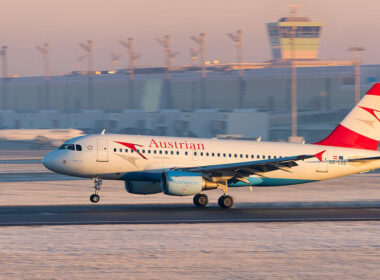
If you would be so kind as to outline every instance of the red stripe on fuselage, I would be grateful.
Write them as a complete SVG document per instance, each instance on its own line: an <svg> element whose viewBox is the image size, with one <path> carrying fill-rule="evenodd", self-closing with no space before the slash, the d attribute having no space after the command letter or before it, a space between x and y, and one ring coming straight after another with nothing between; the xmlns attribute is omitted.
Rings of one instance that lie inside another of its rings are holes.
<svg viewBox="0 0 380 280"><path fill-rule="evenodd" d="M131 149L140 155L143 159L147 159L144 155L137 151L136 145L137 146L142 147L142 145L130 143L123 142L113 141L119 144L124 145L126 147Z"/></svg>
<svg viewBox="0 0 380 280"><path fill-rule="evenodd" d="M313 144L320 145L342 147L362 149L373 150L377 150L378 145L379 141L375 140L359 134L341 125L337 125L339 126L325 139L321 141Z"/></svg>

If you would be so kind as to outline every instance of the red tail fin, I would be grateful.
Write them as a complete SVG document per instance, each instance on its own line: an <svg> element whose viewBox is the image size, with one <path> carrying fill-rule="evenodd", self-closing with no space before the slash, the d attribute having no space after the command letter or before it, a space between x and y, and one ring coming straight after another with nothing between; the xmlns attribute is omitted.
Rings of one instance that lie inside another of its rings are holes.
<svg viewBox="0 0 380 280"><path fill-rule="evenodd" d="M344 147L353 148L373 150L377 150L380 138L380 83L377 83L372 87L357 105L327 138L314 144L320 145Z"/></svg>

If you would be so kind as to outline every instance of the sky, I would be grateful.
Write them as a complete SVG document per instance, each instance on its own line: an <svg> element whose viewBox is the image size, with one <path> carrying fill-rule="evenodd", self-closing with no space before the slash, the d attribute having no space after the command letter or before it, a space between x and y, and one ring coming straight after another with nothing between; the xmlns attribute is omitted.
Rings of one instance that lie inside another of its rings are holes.
<svg viewBox="0 0 380 280"><path fill-rule="evenodd" d="M78 56L82 54L79 44L90 39L94 41L94 69L111 69L111 52L123 55L118 67L123 69L128 63L126 51L118 42L129 37L135 37L135 50L142 55L137 62L137 66L164 66L164 53L162 48L154 39L169 34L172 38L171 42L172 50L180 52L173 64L177 65L188 64L190 60L189 47L196 47L189 36L202 32L206 32L206 59L224 62L234 62L236 54L233 42L225 35L239 29L243 30L243 44L244 62L261 62L271 58L269 43L265 23L276 21L281 17L289 15L289 4L300 4L297 15L309 17L313 21L321 21L323 25L319 59L349 60L352 55L346 49L351 46L363 46L366 50L362 53L363 63L369 64L380 63L380 0L298 0L294 1L284 0L145 0L134 1L125 0L0 0L0 45L8 45L9 75L17 74L22 76L43 75L43 62L42 57L35 47L49 41L51 46L50 65L52 73L64 74L76 69Z"/></svg>

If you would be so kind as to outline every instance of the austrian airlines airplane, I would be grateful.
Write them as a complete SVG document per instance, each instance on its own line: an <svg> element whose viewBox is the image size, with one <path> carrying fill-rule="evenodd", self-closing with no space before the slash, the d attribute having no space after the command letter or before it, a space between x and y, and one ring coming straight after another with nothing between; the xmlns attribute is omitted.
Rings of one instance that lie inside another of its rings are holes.
<svg viewBox="0 0 380 280"><path fill-rule="evenodd" d="M108 134L92 135L77 137L69 140L58 149L46 155L43 160L44 166L55 172L72 176L93 178L95 192L89 199L96 204L100 199L98 193L103 179L124 181L126 190L134 194L152 194L162 192L167 195L180 196L194 195L194 205L201 207L207 206L208 198L202 191L218 189L224 191L218 202L221 208L233 207L233 198L227 194L230 187L275 186L298 184L319 181L372 170L380 168L380 154L377 150L380 138L380 83L376 83L359 103L327 138L314 144L303 144L271 142L184 138Z"/></svg>

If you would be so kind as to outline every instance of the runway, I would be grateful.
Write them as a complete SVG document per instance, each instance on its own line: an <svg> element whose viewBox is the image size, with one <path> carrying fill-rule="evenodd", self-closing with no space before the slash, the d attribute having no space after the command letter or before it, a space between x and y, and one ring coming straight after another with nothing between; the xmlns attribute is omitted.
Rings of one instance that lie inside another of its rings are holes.
<svg viewBox="0 0 380 280"><path fill-rule="evenodd" d="M380 220L380 206L368 207L305 207L301 208L287 207L277 207L261 208L245 206L245 207L230 209L221 209L215 206L200 209L188 204L162 205L140 204L138 205L92 205L86 206L82 205L54 206L15 206L0 207L0 226L34 226L67 225L124 224L174 224L185 223L189 224L202 223L253 223L276 222L355 221L376 221Z"/></svg>

